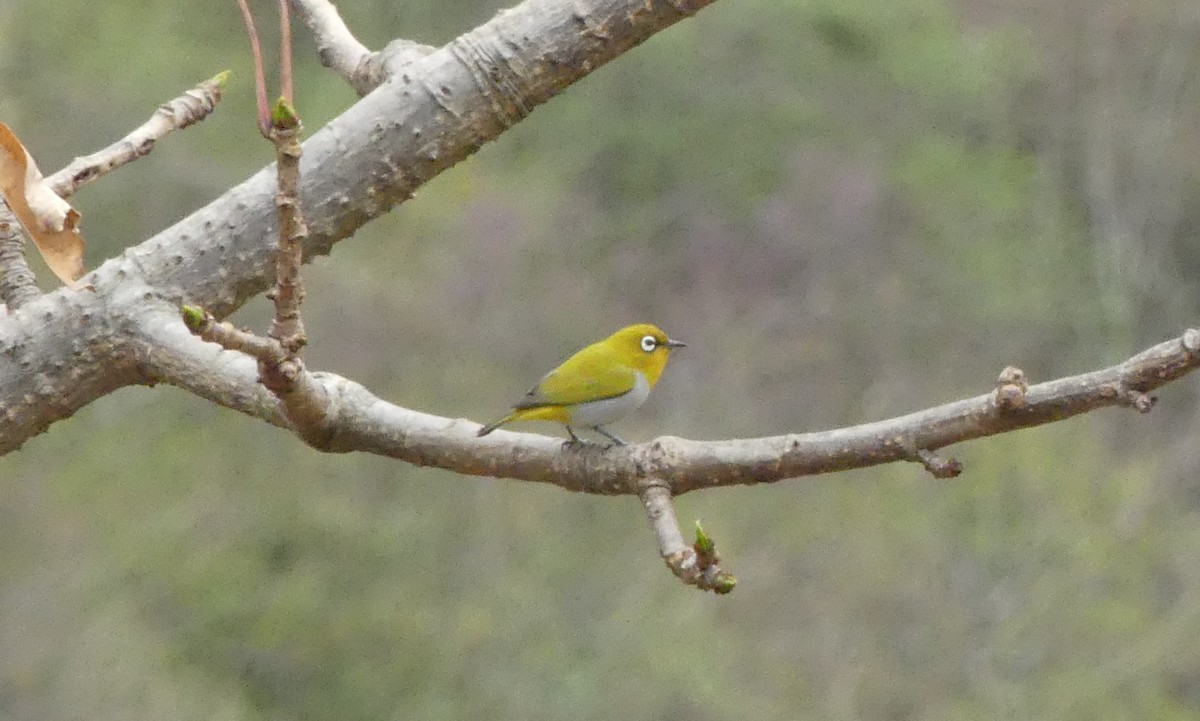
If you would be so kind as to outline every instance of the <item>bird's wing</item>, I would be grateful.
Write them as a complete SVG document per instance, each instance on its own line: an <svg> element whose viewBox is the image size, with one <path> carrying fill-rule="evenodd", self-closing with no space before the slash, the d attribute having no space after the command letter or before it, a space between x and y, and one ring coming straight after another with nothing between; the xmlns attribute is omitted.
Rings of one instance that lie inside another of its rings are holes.
<svg viewBox="0 0 1200 721"><path fill-rule="evenodd" d="M598 346L589 346L574 355L548 374L514 406L518 409L549 405L566 406L621 396L633 389L636 384L636 376L634 370L626 365L611 362L610 354Z"/></svg>

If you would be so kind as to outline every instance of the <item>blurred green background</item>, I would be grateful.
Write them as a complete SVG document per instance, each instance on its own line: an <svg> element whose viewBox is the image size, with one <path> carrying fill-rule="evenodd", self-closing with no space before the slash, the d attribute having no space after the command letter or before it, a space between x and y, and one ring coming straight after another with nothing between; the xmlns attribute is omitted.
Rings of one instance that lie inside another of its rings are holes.
<svg viewBox="0 0 1200 721"><path fill-rule="evenodd" d="M636 499L584 497L530 484L458 476L362 455L323 456L276 429L169 388L120 390L0 461L0 717L8 719L781 719L1200 719L1200 422L1193 379L1167 387L1150 417L1117 410L951 449L967 468L955 482L934 481L912 464L681 497L680 517L704 519L741 583L729 598L687 590L661 565ZM600 70L309 268L310 364L352 376L394 402L443 415L489 419L568 352L626 323L650 319L687 342L644 411L615 429L630 439L747 437L865 422L985 391L1006 364L1020 365L1036 381L1106 365L1197 323L1200 210L1200 11L1188 0L724 0ZM78 195L92 267L199 207L270 160L254 129L249 59L234 3L0 2L0 111L48 172L123 135L163 101L227 67L236 74L216 115ZM372 48L397 35L439 45L494 15L496 0L345 0L340 10ZM314 130L355 100L299 33L298 105ZM236 317L263 328L267 304L258 298Z"/></svg>

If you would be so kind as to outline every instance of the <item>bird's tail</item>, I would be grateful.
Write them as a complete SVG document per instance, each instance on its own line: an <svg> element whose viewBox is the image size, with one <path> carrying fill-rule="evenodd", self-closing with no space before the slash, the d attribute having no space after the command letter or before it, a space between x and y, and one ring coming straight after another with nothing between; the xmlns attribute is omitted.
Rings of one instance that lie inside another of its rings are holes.
<svg viewBox="0 0 1200 721"><path fill-rule="evenodd" d="M487 435L509 421L514 420L516 413L510 413L510 414L498 420L481 427L477 432L477 436L481 437Z"/></svg>

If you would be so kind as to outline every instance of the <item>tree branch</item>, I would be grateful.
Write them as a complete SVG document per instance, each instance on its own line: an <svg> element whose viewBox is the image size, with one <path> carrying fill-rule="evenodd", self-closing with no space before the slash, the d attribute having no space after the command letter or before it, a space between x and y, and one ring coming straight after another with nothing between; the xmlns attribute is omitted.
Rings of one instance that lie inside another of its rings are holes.
<svg viewBox="0 0 1200 721"><path fill-rule="evenodd" d="M303 259L303 243L309 234L300 204L300 161L302 154L299 138L301 130L300 121L286 102L280 101L272 115L272 122L269 137L275 147L278 188L275 198L279 221L276 261L276 283L267 296L274 302L275 312L269 335L291 354L298 355L307 340L300 310L305 294L301 271Z"/></svg>
<svg viewBox="0 0 1200 721"><path fill-rule="evenodd" d="M191 332L180 320L179 309L165 303L156 303L145 306L133 325L137 334L133 340L138 356L141 381L146 384L168 383L196 396L265 421L281 428L291 428L279 400L257 381L256 356L224 349L220 343L205 342Z"/></svg>
<svg viewBox="0 0 1200 721"><path fill-rule="evenodd" d="M671 571L682 581L699 589L725 594L733 590L737 580L719 567L720 558L713 543L697 522L696 527L697 542L691 547L685 542L675 514L670 490L663 484L647 478L640 486L639 497L643 504L652 530L658 542L660 553Z"/></svg>
<svg viewBox="0 0 1200 721"><path fill-rule="evenodd" d="M41 292L36 284L36 280L24 257L26 233L23 227L4 201L0 198L0 297L10 313L40 296Z"/></svg>
<svg viewBox="0 0 1200 721"><path fill-rule="evenodd" d="M86 184L149 153L157 141L172 131L185 128L204 119L214 111L231 71L224 71L200 83L183 94L159 106L147 121L115 143L90 155L75 158L70 164L46 178L46 183L62 198L67 199Z"/></svg>
<svg viewBox="0 0 1200 721"><path fill-rule="evenodd" d="M1058 420L1103 406L1126 404L1195 368L1200 335L1193 331L1110 369L1027 388L1021 406L1000 408L993 393L886 421L834 431L742 441L697 442L668 438L624 449L564 451L556 438L500 431L483 439L474 438L475 424L420 413L384 403L353 382L328 374L312 374L328 395L333 432L325 448L335 451L361 450L469 474L519 478L592 493L637 494L636 478L662 477L674 495L705 487L767 482L906 459L960 441ZM171 317L178 326L177 307L186 299L227 315L272 279L274 244L264 241L273 225L274 172L266 169L208 206L93 273L94 294L54 292L0 323L0 453L18 447L25 439L111 389L130 382L169 382L238 410L281 424L281 410L257 389L252 364L240 362L203 363L214 354L200 341L166 333L157 319ZM582 2L567 4L530 0L412 65L388 90L371 94L305 144L303 190L312 229L305 255L320 252L409 195L413 188L466 155L566 84L683 16L668 6L608 0L587 3L588 28L606 28L606 33L579 33ZM137 349L134 373L122 352L132 341ZM56 399L44 409L31 408L25 399Z"/></svg>
<svg viewBox="0 0 1200 721"><path fill-rule="evenodd" d="M656 479L674 496L700 489L764 483L907 460L919 460L941 477L955 474L937 470L950 462L937 458L931 451L956 443L1058 421L1104 407L1129 405L1128 392L1145 394L1200 367L1200 331L1188 330L1182 337L1160 343L1118 365L1089 373L1028 386L1025 404L1018 408L1000 408L993 392L882 421L827 431L738 440L694 441L669 437L623 447L567 446L554 437L500 430L482 438L475 437L478 423L436 416L396 406L376 397L359 384L331 373L312 373L313 381L323 386L329 404L324 413L330 434L323 449L332 452L362 451L469 475L501 477L550 484L573 491L604 495L640 495L645 479ZM226 387L256 383L252 365L222 368L241 377L227 380ZM189 381L165 373L163 381L187 387ZM213 400L236 407L227 396L205 394ZM237 409L254 414L261 406Z"/></svg>
<svg viewBox="0 0 1200 721"><path fill-rule="evenodd" d="M294 6L308 28L316 43L318 56L322 65L334 71L362 96L376 87L382 79L370 78L365 66L372 53L366 46L359 42L343 21L335 5L327 0L292 0Z"/></svg>
<svg viewBox="0 0 1200 721"><path fill-rule="evenodd" d="M328 253L332 245L412 195L415 189L509 128L536 106L618 55L712 1L696 0L681 8L642 0L528 0L406 67L401 78L355 104L303 144L301 195L310 229L304 259ZM0 317L0 336L18 344L44 371L31 376L14 356L0 353L0 413L9 413L0 427L0 455L18 447L28 438L114 388L133 382L153 383L185 368L193 375L178 384L220 398L230 406L248 397L261 400L257 392L230 388L228 378L196 378L204 369L188 362L207 355L194 347L178 357L176 344L159 353L146 344L159 319L169 316L182 331L177 309L184 304L199 305L222 319L274 281L274 214L275 172L270 166L180 222L99 267L84 280L95 290L64 302L62 290L37 299L19 312L40 314L34 326ZM107 348L129 349L131 340L137 347L137 359L105 356L105 362L78 368L68 346L39 335L38 325L59 328L89 327L107 333L93 340ZM47 411L14 412L28 399L45 393L68 400ZM581 32L580 17L592 28L605 28L603 36ZM79 373L106 376L80 382Z"/></svg>
<svg viewBox="0 0 1200 721"><path fill-rule="evenodd" d="M208 116L215 108L230 72L225 71L201 83L181 96L161 105L147 122L107 148L87 156L75 158L69 165L45 179L46 184L61 198L66 199L84 185L150 152L158 139L173 131L198 122ZM34 277L24 258L25 231L5 202L0 201L0 297L11 312L41 295Z"/></svg>

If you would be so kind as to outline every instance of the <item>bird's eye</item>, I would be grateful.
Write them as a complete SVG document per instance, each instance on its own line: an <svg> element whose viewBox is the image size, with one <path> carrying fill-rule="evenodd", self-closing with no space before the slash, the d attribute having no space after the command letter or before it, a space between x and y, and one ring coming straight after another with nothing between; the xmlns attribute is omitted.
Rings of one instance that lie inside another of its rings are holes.
<svg viewBox="0 0 1200 721"><path fill-rule="evenodd" d="M646 352L652 352L657 348L659 344L656 338L651 335L646 335L641 340L640 344L642 349Z"/></svg>

